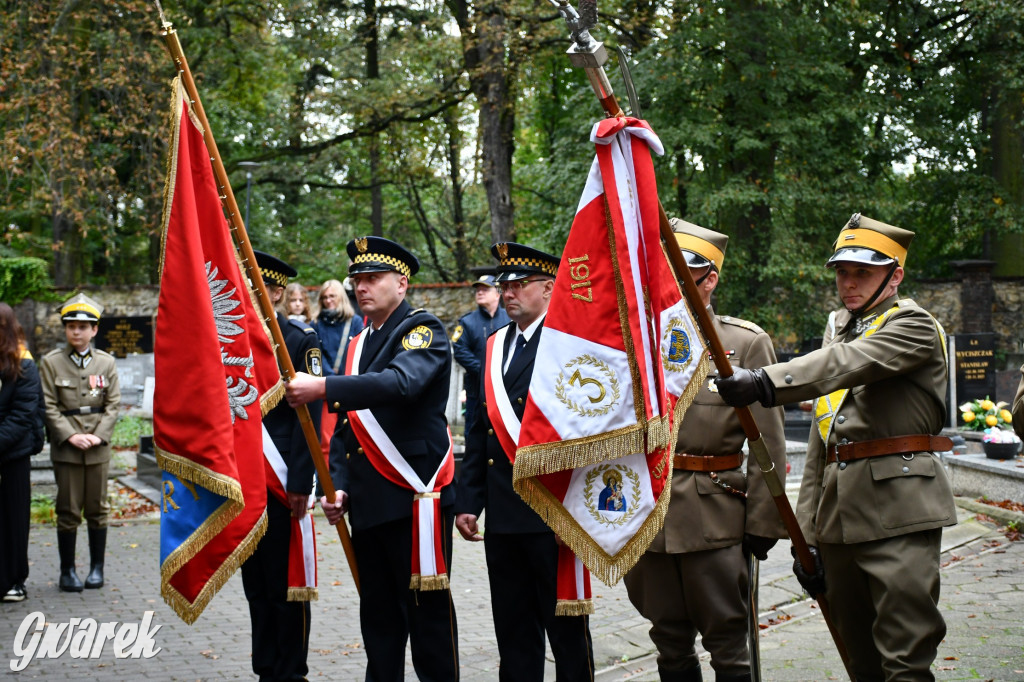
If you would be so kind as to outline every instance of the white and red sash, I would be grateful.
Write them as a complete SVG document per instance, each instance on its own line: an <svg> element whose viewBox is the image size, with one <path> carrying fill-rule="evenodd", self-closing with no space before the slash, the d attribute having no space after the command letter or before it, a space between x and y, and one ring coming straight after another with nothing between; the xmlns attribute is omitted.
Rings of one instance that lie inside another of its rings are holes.
<svg viewBox="0 0 1024 682"><path fill-rule="evenodd" d="M441 489L452 481L454 476L453 442L449 428L448 433L449 443L447 453L428 483L424 484L396 447L369 409L348 411L349 421L355 436L374 469L387 480L403 488L414 490L413 514L412 563L410 589L429 590L449 589L449 584L444 557L441 533L440 503ZM358 376L361 353L370 331L368 327L350 343L346 361L346 375Z"/></svg>
<svg viewBox="0 0 1024 682"><path fill-rule="evenodd" d="M315 537L312 514L307 513L300 519L291 516L291 530L289 548L287 601L312 601L318 599ZM273 497L286 506L290 507L286 491L287 479L287 466L264 424L262 428L267 487Z"/></svg>
<svg viewBox="0 0 1024 682"><path fill-rule="evenodd" d="M504 383L503 372L506 358L505 349L508 335L516 336L515 325L508 325L503 336L500 332L491 335L487 340L485 372L484 380L487 412L493 431L510 462L514 464L521 426L520 420L515 413ZM590 572L568 546L559 544L556 584L556 615L578 616L594 613L590 581Z"/></svg>
<svg viewBox="0 0 1024 682"><path fill-rule="evenodd" d="M505 361L505 340L509 334L515 335L515 325L509 325L505 330L504 336L500 333L493 334L487 339L486 358L485 389L487 413L496 436L509 461L514 464L521 423L514 410L504 385L503 372Z"/></svg>

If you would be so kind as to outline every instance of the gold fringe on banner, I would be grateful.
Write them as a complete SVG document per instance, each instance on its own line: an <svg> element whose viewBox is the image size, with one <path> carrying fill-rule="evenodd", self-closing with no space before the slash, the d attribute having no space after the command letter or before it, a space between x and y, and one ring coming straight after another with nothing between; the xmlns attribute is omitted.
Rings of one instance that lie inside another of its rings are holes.
<svg viewBox="0 0 1024 682"><path fill-rule="evenodd" d="M685 391L679 396L674 409L670 439L673 449L678 438L678 433L685 413L704 386L711 367L711 361L703 346L700 351L700 359L697 367Z"/></svg>
<svg viewBox="0 0 1024 682"><path fill-rule="evenodd" d="M265 417L272 409L278 405L285 395L285 384L279 379L274 386L261 396L260 403L262 414Z"/></svg>
<svg viewBox="0 0 1024 682"><path fill-rule="evenodd" d="M595 609L592 600L556 600L555 616L573 616L594 615Z"/></svg>
<svg viewBox="0 0 1024 682"><path fill-rule="evenodd" d="M190 602L170 584L167 577L169 573L164 569L166 562L161 567L161 594L165 601L179 616L183 621L190 625L194 623L213 597L226 582L251 555L255 550L267 527L267 518L265 509L257 524L222 564L199 593L194 601Z"/></svg>
<svg viewBox="0 0 1024 682"><path fill-rule="evenodd" d="M155 454L158 465L161 469L181 479L197 484L214 493L240 504L244 504L244 497L239 483L229 476L217 473L185 457L167 452L158 446L154 445Z"/></svg>
<svg viewBox="0 0 1024 682"><path fill-rule="evenodd" d="M639 423L601 434L563 441L536 444L517 449L513 475L515 480L592 465L638 453L646 453L646 428Z"/></svg>
<svg viewBox="0 0 1024 682"><path fill-rule="evenodd" d="M318 601L318 589L314 587L288 587L286 601L295 602L299 602Z"/></svg>
<svg viewBox="0 0 1024 682"><path fill-rule="evenodd" d="M450 588L448 575L446 574L431 576L422 576L414 573L411 577L409 589L414 590L427 591L446 590Z"/></svg>
<svg viewBox="0 0 1024 682"><path fill-rule="evenodd" d="M527 503L572 550L593 574L610 587L615 585L636 563L661 529L668 507L671 489L670 484L664 487L656 502L655 507L633 537L614 555L610 555L589 536L552 493L534 477L514 480L514 488Z"/></svg>

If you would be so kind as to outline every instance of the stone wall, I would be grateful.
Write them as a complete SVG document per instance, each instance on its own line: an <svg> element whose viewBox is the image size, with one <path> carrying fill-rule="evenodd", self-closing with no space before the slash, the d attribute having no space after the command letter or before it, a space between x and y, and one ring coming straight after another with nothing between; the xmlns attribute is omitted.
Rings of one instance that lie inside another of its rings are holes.
<svg viewBox="0 0 1024 682"><path fill-rule="evenodd" d="M137 286L133 287L81 287L75 290L58 290L58 301L46 302L28 300L16 306L16 313L26 333L30 350L37 357L65 342L60 316L61 303L77 291L81 291L95 300L104 307L104 316L138 316L155 315L158 301L159 286ZM475 306L472 285L468 283L453 284L420 284L411 286L408 299L413 308L425 308L439 317L451 332L459 318Z"/></svg>
<svg viewBox="0 0 1024 682"><path fill-rule="evenodd" d="M991 317L992 330L996 335L997 356L1005 359L1003 369L1017 369L1024 360L1024 278L997 278L992 280L993 294ZM960 281L946 280L908 280L901 287L901 293L912 298L935 315L949 334L963 333L963 312ZM474 308L472 285L468 283L452 284L415 284L410 287L408 298L411 305L427 309L439 317L451 332L459 317ZM29 338L30 349L37 356L65 342L59 316L60 303L25 301L16 310ZM130 287L95 287L78 289L104 305L106 315L140 316L155 314L158 292L156 285ZM61 301L71 296L72 290L59 292ZM963 298L971 303L970 295ZM832 303L838 305L838 298Z"/></svg>

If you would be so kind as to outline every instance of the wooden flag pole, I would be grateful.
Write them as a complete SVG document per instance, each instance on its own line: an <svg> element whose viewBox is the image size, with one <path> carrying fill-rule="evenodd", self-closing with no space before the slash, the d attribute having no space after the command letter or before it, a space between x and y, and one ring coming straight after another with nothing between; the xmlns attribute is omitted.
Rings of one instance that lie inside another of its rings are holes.
<svg viewBox="0 0 1024 682"><path fill-rule="evenodd" d="M278 321L260 272L226 172L187 61L184 55L176 32L170 23L165 20L161 11L162 34L168 50L178 70L194 111L203 127L203 134L220 191L220 197L230 223L231 232L247 274L256 290L262 315L271 333L277 359L285 380L290 382L295 376L294 367L285 345ZM308 405L300 405L296 410L322 488L328 500L334 500L336 492L320 444L320 440L310 416ZM352 543L345 520L343 517L336 526L357 592L360 588L359 577Z"/></svg>

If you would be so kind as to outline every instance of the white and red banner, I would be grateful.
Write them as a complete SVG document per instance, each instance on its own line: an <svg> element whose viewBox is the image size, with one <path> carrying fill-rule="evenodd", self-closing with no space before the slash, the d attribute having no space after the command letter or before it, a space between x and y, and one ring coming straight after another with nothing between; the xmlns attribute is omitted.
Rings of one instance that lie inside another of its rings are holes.
<svg viewBox="0 0 1024 682"><path fill-rule="evenodd" d="M220 202L218 188L201 128L192 111L179 78L173 83L172 134L169 169L162 225L161 282L155 337L154 435L158 464L163 468L160 560L162 596L183 620L192 624L219 589L254 550L266 527L267 487L261 417L284 395L278 367L265 329L253 303L247 278L243 277Z"/></svg>
<svg viewBox="0 0 1024 682"><path fill-rule="evenodd" d="M661 527L668 504L675 434L685 409L710 369L703 342L671 269L660 239L659 206L651 150L662 153L661 143L646 122L628 117L599 121L590 135L597 152L562 256L536 359L514 464L514 487L594 574L607 584L614 584L637 562Z"/></svg>

